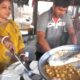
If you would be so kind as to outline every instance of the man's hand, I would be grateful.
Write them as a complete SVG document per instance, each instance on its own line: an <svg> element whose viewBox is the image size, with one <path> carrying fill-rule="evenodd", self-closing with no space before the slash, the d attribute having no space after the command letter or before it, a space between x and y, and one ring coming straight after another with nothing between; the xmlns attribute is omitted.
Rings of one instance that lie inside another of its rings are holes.
<svg viewBox="0 0 80 80"><path fill-rule="evenodd" d="M71 40L72 44L77 44L77 39L74 28L73 27L69 27L67 30Z"/></svg>

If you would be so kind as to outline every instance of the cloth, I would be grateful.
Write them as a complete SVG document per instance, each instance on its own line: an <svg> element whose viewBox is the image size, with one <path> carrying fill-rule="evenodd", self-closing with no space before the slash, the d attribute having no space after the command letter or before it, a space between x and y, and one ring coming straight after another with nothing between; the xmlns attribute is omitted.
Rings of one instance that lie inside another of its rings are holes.
<svg viewBox="0 0 80 80"><path fill-rule="evenodd" d="M23 42L23 40L18 27L14 21L10 20L7 22L7 23L2 26L0 24L0 36L9 36L11 41L13 42L15 49L16 52L14 53L18 53L20 49L24 48L25 46ZM7 50L4 45L0 43L0 63L6 63L10 62L10 58L6 55Z"/></svg>
<svg viewBox="0 0 80 80"><path fill-rule="evenodd" d="M45 37L49 44L51 48L53 48L61 45L61 41L63 34L65 37L64 33L67 33L67 27L68 29L71 25L72 28L73 24L72 20L71 20L69 15L68 14L67 12L62 18L61 16L57 22L56 24L54 21L53 19L52 21L52 9L51 9L49 10L46 12L45 12L38 17L37 27L37 31L40 31L45 32L46 36L47 37ZM37 48L38 52L44 53L43 49L41 49L40 45L37 44Z"/></svg>
<svg viewBox="0 0 80 80"><path fill-rule="evenodd" d="M5 70L4 71L1 75L0 78L0 80L45 80L43 79L42 78L42 77L39 72L38 67L38 61L33 61L29 64L31 65L27 65L29 66L31 71L32 71L33 75L29 76L28 75L25 69L21 63L19 62L14 63L11 65Z"/></svg>

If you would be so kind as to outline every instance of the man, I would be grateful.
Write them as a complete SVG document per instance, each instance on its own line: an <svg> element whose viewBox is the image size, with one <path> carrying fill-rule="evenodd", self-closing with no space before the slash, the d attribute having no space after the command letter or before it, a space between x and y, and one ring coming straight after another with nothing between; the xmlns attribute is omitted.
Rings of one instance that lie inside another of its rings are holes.
<svg viewBox="0 0 80 80"><path fill-rule="evenodd" d="M36 56L38 60L43 54L44 53L47 51L49 51L51 49L61 45L64 45L63 38L65 38L65 36L63 35L66 31L67 32L71 40L72 44L77 44L77 40L75 34L75 32L73 26L72 19L71 21L70 17L67 12L68 7L70 4L70 0L55 0L53 1L54 3L52 7L49 11L45 12L41 15L38 17L37 30L37 49Z"/></svg>

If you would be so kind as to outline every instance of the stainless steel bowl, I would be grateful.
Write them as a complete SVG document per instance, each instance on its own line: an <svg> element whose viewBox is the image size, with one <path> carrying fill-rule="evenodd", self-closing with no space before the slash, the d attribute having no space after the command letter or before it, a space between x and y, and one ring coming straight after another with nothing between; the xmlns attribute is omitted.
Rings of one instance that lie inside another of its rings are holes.
<svg viewBox="0 0 80 80"><path fill-rule="evenodd" d="M45 74L44 66L47 62L50 56L54 55L57 51L62 50L68 50L68 51L67 55L71 55L70 51L72 51L72 53L76 51L80 51L80 45L66 45L62 46L52 49L44 54L40 59L38 65L39 70L40 74L45 78L43 79L50 80L46 73ZM66 56L65 55L65 57L66 57Z"/></svg>

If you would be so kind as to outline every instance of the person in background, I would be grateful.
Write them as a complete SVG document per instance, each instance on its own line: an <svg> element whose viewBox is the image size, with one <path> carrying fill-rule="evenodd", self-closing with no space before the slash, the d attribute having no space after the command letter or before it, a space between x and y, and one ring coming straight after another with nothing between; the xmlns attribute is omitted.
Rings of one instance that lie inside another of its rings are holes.
<svg viewBox="0 0 80 80"><path fill-rule="evenodd" d="M68 34L70 39L72 43L73 44L77 44L77 39L75 33L75 31L73 27L73 23L68 13L67 14L68 7L70 4L70 0L53 0L53 5L50 10L47 11L42 14L38 17L37 28L37 48L36 55L36 59L39 60L39 59L43 54L44 53L47 51L48 51L53 48L63 45L65 45L67 43L66 39L68 38Z"/></svg>
<svg viewBox="0 0 80 80"><path fill-rule="evenodd" d="M23 56L25 52L24 47L25 49L25 45L24 45L22 37L20 32L18 26L13 20L9 19L8 18L11 12L11 0L0 0L0 73L4 70L6 66L16 61L16 58L14 56L15 53L16 55L21 57L21 54Z"/></svg>

